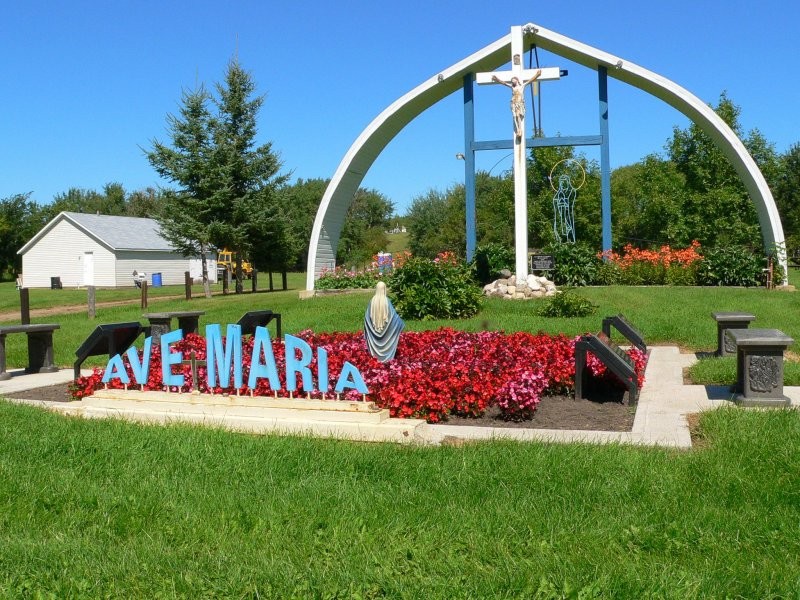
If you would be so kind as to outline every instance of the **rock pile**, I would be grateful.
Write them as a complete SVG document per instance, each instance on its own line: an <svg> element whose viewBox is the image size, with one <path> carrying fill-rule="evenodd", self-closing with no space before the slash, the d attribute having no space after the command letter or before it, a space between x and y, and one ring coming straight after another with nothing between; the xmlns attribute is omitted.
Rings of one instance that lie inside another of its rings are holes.
<svg viewBox="0 0 800 600"><path fill-rule="evenodd" d="M553 296L557 292L555 284L547 278L529 274L525 281L517 282L516 276L507 272L500 272L503 277L483 287L484 295L488 297L501 297L507 299L528 299Z"/></svg>

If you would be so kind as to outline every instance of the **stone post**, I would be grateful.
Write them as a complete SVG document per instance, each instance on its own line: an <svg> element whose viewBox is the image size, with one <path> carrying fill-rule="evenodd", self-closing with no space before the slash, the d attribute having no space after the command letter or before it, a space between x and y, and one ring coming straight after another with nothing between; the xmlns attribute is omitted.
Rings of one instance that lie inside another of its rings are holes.
<svg viewBox="0 0 800 600"><path fill-rule="evenodd" d="M192 299L192 279L191 275L189 271L184 271L185 285L185 299L188 301Z"/></svg>
<svg viewBox="0 0 800 600"><path fill-rule="evenodd" d="M30 324L30 308L29 293L29 289L24 287L20 289L20 300L21 320L21 324L25 325Z"/></svg>
<svg viewBox="0 0 800 600"><path fill-rule="evenodd" d="M96 290L95 286L87 286L88 319L92 320L96 318Z"/></svg>

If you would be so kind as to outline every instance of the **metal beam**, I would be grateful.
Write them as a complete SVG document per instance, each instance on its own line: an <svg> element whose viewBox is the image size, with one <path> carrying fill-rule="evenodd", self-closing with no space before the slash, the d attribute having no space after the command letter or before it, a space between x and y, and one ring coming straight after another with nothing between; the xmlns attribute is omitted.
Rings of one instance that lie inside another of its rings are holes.
<svg viewBox="0 0 800 600"><path fill-rule="evenodd" d="M603 136L599 135L592 135L588 136L576 136L554 137L535 138L531 137L526 139L526 147L530 148L539 147L574 146L601 145L603 142ZM476 151L489 150L509 150L513 149L513 140L494 140L490 141L473 142L472 149Z"/></svg>

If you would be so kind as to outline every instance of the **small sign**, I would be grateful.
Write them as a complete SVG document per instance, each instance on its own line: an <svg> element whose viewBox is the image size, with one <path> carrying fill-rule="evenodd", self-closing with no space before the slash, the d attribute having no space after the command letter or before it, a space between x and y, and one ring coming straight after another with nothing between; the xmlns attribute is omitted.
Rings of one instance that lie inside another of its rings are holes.
<svg viewBox="0 0 800 600"><path fill-rule="evenodd" d="M541 254L529 253L529 265L530 271L549 271L555 269L555 260L553 255L547 254Z"/></svg>

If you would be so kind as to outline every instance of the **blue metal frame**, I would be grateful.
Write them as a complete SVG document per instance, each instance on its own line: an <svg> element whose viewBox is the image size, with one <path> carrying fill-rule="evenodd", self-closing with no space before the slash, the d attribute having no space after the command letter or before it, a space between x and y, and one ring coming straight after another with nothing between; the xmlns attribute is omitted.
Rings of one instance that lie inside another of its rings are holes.
<svg viewBox="0 0 800 600"><path fill-rule="evenodd" d="M602 233L602 243L603 251L611 251L611 208L608 109L607 69L601 65L598 69L598 90L600 125L600 135L534 138L526 138L526 148L595 145L600 145ZM464 142L466 221L466 257L468 261L472 260L476 246L476 192L475 151L513 149L513 140L476 141L474 121L474 74L470 73L464 76Z"/></svg>
<svg viewBox="0 0 800 600"><path fill-rule="evenodd" d="M466 219L466 255L467 261L471 261L474 255L476 244L476 191L474 123L474 101L473 97L474 83L474 74L470 73L464 76L464 116L465 150L464 154L465 168L465 189L466 205L465 209Z"/></svg>
<svg viewBox="0 0 800 600"><path fill-rule="evenodd" d="M598 85L600 129L602 141L601 146L601 205L602 227L602 244L604 253L610 252L612 243L611 226L611 207L610 174L609 130L608 113L607 69L603 66L598 66Z"/></svg>

